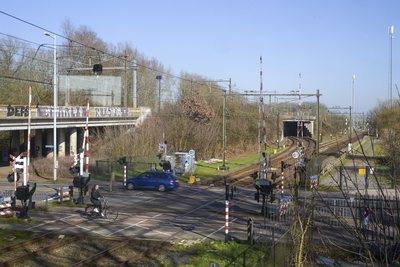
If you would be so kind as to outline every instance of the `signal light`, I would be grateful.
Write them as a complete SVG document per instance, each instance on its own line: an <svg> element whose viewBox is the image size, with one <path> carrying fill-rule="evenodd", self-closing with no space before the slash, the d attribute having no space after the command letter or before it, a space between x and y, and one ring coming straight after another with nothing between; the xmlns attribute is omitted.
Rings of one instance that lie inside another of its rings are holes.
<svg viewBox="0 0 400 267"><path fill-rule="evenodd" d="M9 183L14 182L14 172L10 172L7 176L7 179ZM17 171L17 181L19 181L20 177L19 173Z"/></svg>
<svg viewBox="0 0 400 267"><path fill-rule="evenodd" d="M102 73L102 65L100 64L94 64L93 69L93 73L94 71L95 75L101 75Z"/></svg>
<svg viewBox="0 0 400 267"><path fill-rule="evenodd" d="M277 172L273 172L271 175L271 178L274 182L277 178L281 177L275 173Z"/></svg>
<svg viewBox="0 0 400 267"><path fill-rule="evenodd" d="M257 179L258 177L258 171L255 172L249 175L249 177L254 178L252 179Z"/></svg>
<svg viewBox="0 0 400 267"><path fill-rule="evenodd" d="M75 165L74 167L70 167L69 172L71 175L74 175L80 172L80 167Z"/></svg>
<svg viewBox="0 0 400 267"><path fill-rule="evenodd" d="M123 165L126 163L126 155L125 157L121 157L117 162L118 164L122 166Z"/></svg>

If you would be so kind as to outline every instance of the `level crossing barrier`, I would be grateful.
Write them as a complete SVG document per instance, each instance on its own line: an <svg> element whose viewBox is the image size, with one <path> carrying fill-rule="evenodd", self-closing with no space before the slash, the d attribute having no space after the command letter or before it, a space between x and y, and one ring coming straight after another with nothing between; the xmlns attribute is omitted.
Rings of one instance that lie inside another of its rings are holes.
<svg viewBox="0 0 400 267"><path fill-rule="evenodd" d="M12 207L12 198L10 197L2 197L4 198L0 198L0 215L4 215L11 214L13 212Z"/></svg>
<svg viewBox="0 0 400 267"><path fill-rule="evenodd" d="M47 192L36 191L33 195L32 197L32 201L35 202L35 209L43 210L47 210L48 208L48 202L53 200L52 196L56 196L56 194L50 194ZM15 196L15 190L0 190L0 198L13 197ZM18 200L16 204L17 209L20 203Z"/></svg>

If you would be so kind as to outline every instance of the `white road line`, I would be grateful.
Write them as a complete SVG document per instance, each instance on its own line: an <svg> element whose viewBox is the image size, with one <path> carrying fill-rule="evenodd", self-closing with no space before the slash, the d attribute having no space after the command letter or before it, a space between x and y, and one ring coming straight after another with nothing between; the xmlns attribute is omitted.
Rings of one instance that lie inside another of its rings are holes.
<svg viewBox="0 0 400 267"><path fill-rule="evenodd" d="M73 217L76 215L71 215L69 216L68 216L64 218L60 219L60 221L63 221L68 218Z"/></svg>
<svg viewBox="0 0 400 267"><path fill-rule="evenodd" d="M48 222L47 222L39 225L30 227L31 228L26 229L26 231L28 231L34 228L38 227L51 223L55 222L55 220L53 220Z"/></svg>
<svg viewBox="0 0 400 267"><path fill-rule="evenodd" d="M136 224L132 224L134 225L131 225L122 229L119 230L111 233L106 236L110 236L121 231L125 230L134 226L136 226Z"/></svg>
<svg viewBox="0 0 400 267"><path fill-rule="evenodd" d="M226 228L225 227L225 225L224 225L218 229L202 239L200 242L203 242L206 238L210 238L209 237L222 229ZM231 223L233 222L237 219L239 218L236 218L232 220L229 222Z"/></svg>
<svg viewBox="0 0 400 267"><path fill-rule="evenodd" d="M150 218L154 218L162 215L164 213L161 213L152 217Z"/></svg>

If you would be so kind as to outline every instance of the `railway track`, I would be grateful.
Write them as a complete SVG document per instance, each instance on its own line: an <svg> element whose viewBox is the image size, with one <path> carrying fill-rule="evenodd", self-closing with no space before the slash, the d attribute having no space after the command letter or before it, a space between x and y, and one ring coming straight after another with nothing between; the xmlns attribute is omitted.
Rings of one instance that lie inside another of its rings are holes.
<svg viewBox="0 0 400 267"><path fill-rule="evenodd" d="M248 176L259 169L258 162L245 167L240 170L233 172L214 181L207 181L206 185L214 184L214 186L223 186L224 179L230 179L231 184L234 184L238 187L245 187L254 184L254 180ZM290 144L288 148L277 154L271 156L271 160L270 164L276 174L281 175L281 160L288 164L292 165L292 167L285 170L284 177L293 177L295 160L292 157L292 153L297 150L296 141L297 143L297 137L288 137ZM319 149L322 162L330 156L335 155L335 156L339 155L341 150L346 149L349 142L349 137L345 136L340 138L335 139L319 144ZM304 138L305 156L306 159L311 159L316 157L316 140L307 137ZM358 137L353 133L352 140L353 143L358 142ZM273 181L274 185L277 186L281 184L281 180L279 179ZM268 179L271 180L270 176L269 174Z"/></svg>
<svg viewBox="0 0 400 267"><path fill-rule="evenodd" d="M16 264L26 261L43 254L48 253L57 249L75 242L80 242L87 236L99 229L104 229L130 218L138 216L145 212L150 212L154 210L158 210L175 203L182 201L182 198L189 199L197 194L201 194L203 190L201 190L194 188L189 188L187 194L183 195L170 197L170 195L163 195L160 197L153 198L142 202L120 208L119 212L135 208L136 211L140 207L144 210L143 212L130 215L125 215L119 216L119 219L115 221L110 221L102 220L104 223L95 226L88 230L82 231L71 238L64 240L60 240L48 242L50 236L58 235L64 232L69 228L80 226L84 229L89 223L85 216L84 220L69 225L60 229L46 233L42 235L0 249L0 253L2 261L0 266L13 266ZM166 202L162 205L156 204L151 207L151 202L157 200L162 199ZM36 248L32 251L27 251L26 253L22 253L27 246L34 247ZM19 253L15 253L15 251L19 251Z"/></svg>
<svg viewBox="0 0 400 267"><path fill-rule="evenodd" d="M224 214L225 210L225 193L219 193L219 195L213 199L195 206L189 206L185 209L180 209L178 214L172 218L162 222L148 229L144 229L137 234L127 239L118 242L114 242L107 248L94 246L93 248L86 251L80 251L74 255L69 255L70 247L78 243L86 242L86 236L92 231L102 226L102 231L106 231L109 224L103 224L66 240L54 243L48 246L7 261L0 264L0 266L50 266L45 258L54 258L53 254L60 250L64 250L66 255L68 255L68 259L64 258L62 262L58 263L59 266L135 266L132 262L136 261L144 254L156 249L165 242L175 237L179 234L192 228L205 223L211 218ZM132 245L137 244L139 238L143 237L147 233L156 231L161 227L170 225L189 216L199 218L194 222L181 228L168 236L153 246L140 250L136 246L133 251ZM238 199L232 201L231 206L235 205L241 201L250 197L249 192L242 189L237 192ZM185 197L186 199L196 193L200 194L203 190L196 189L187 196L179 196L180 200ZM7 257L6 253L10 247L0 250L3 259ZM159 206L157 210L162 211L164 207ZM23 254L25 249L20 248ZM29 244L25 242L25 245ZM170 205L171 203L165 204Z"/></svg>
<svg viewBox="0 0 400 267"><path fill-rule="evenodd" d="M224 213L224 201L225 195L223 192L222 196L217 197L207 202L190 209L180 210L180 213L171 219L160 223L151 228L147 229L136 235L124 240L110 242L111 246L107 248L99 247L95 250L89 250L85 253L81 252L79 257L70 256L74 259L66 261L66 265L60 263L61 266L134 266L133 262L137 260L144 254L155 250L165 242L175 237L180 233L200 224L204 224L210 218ZM44 256L49 256L57 250L64 249L66 250L74 244L85 241L89 234L100 228L105 229L119 222L140 215L138 214L133 215L122 215L120 219L114 222L108 222L97 225L66 240L52 240L48 242L48 237L68 228L76 226L80 224L87 223L87 221L79 222L58 230L47 233L35 238L10 246L0 249L0 255L2 255L2 260L8 259L7 253L14 252L19 250L23 251L15 257L1 263L0 266L23 266L32 265L32 262L39 262L37 266L41 266L40 258ZM137 240L144 236L145 234L182 219L189 215L194 216L198 212L200 213L198 221L168 236L156 244L149 247L138 249ZM213 182L217 186L222 184L224 179L229 178L239 189L237 194L240 199L233 201L232 206L249 197L249 193L242 189L253 187L255 180L249 177L249 174L258 171L258 164L253 164L242 169L238 172L230 174L222 178L222 181ZM120 209L119 212L141 207L146 212L154 210L162 210L164 206L168 206L183 199L187 200L203 191L193 187L186 195L173 197L163 195L162 198L165 199L166 204L151 206L151 202L162 197L160 197L155 198L132 205L128 205ZM276 174L280 174L280 162L284 161L288 164L294 165L294 160L290 155L298 148L293 144L296 144L296 137L290 138L291 146L282 152L271 157L271 166L279 169ZM320 145L321 154L324 158L337 152L337 150L347 146L348 138L347 137L335 140ZM305 157L310 159L315 156L315 151L316 141L306 137L304 140L305 153ZM290 168L289 170L285 170L285 177L292 177L294 168ZM27 251L25 247L34 245L38 248L33 251ZM281 180L279 179L273 183L278 186ZM207 215L204 215L204 209L208 209ZM219 207L213 207L214 203ZM39 245L42 241L43 245Z"/></svg>

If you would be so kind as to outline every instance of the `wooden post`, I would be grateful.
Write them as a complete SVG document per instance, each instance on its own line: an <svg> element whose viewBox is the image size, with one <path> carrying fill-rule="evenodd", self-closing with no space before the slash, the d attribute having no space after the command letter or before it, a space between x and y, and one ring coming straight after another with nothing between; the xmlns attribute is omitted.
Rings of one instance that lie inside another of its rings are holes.
<svg viewBox="0 0 400 267"><path fill-rule="evenodd" d="M60 204L63 205L63 200L64 196L63 192L64 194L63 187L61 184L60 189Z"/></svg>
<svg viewBox="0 0 400 267"><path fill-rule="evenodd" d="M111 192L115 190L115 174L113 171L111 174L109 186L109 192Z"/></svg>

